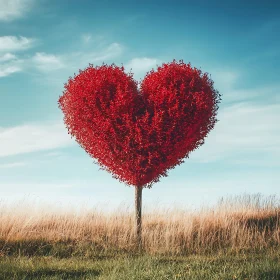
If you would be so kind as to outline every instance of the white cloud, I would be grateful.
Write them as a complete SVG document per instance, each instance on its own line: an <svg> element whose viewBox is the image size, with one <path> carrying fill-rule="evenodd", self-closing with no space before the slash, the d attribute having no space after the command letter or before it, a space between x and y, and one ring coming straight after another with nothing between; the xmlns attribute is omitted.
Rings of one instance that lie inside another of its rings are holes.
<svg viewBox="0 0 280 280"><path fill-rule="evenodd" d="M20 68L16 66L12 66L0 65L0 77L5 77L17 72L21 71L21 68Z"/></svg>
<svg viewBox="0 0 280 280"><path fill-rule="evenodd" d="M17 18L19 18L23 16L31 7L33 2L33 0L0 0L0 21L11 21Z"/></svg>
<svg viewBox="0 0 280 280"><path fill-rule="evenodd" d="M144 72L143 71L149 70L153 67L158 63L157 59L148 58L144 57L145 58L135 58L129 61L125 66L126 69L127 67L127 70L131 70L129 69L132 68L132 70Z"/></svg>
<svg viewBox="0 0 280 280"><path fill-rule="evenodd" d="M150 58L145 57L141 58L135 58L131 60L126 64L124 66L126 74L127 73L129 73L131 69L131 71L135 80L140 81L140 77L143 80L147 72L150 72L153 67L156 72L157 68L157 63L159 67L160 66L162 62L159 60L154 58Z"/></svg>
<svg viewBox="0 0 280 280"><path fill-rule="evenodd" d="M265 161L264 157L268 160L275 158L276 154L280 155L280 129L279 125L280 119L280 104L267 104L263 105L257 104L253 104L248 102L244 102L236 105L229 106L221 110L218 114L219 121L209 135L205 140L205 144L197 150L190 154L190 159L205 162L222 159L225 160L231 160L232 158L236 161L244 159L247 161L258 156L256 160Z"/></svg>
<svg viewBox="0 0 280 280"><path fill-rule="evenodd" d="M31 48L35 40L33 38L29 38L21 36L17 37L18 36L1 36L0 39L0 52L18 51L25 50Z"/></svg>
<svg viewBox="0 0 280 280"><path fill-rule="evenodd" d="M14 73L22 71L22 66L21 64L22 60L17 59L17 57L13 54L9 53L3 54L5 55L0 56L0 78L8 76Z"/></svg>
<svg viewBox="0 0 280 280"><path fill-rule="evenodd" d="M111 43L106 49L96 52L88 53L84 55L83 53L82 58L84 60L86 60L86 64L113 58L114 58L118 56L122 53L123 49L121 45L118 43Z"/></svg>
<svg viewBox="0 0 280 280"><path fill-rule="evenodd" d="M0 164L0 169L5 168L11 168L25 166L28 164L25 162L14 162L12 163Z"/></svg>
<svg viewBox="0 0 280 280"><path fill-rule="evenodd" d="M87 33L85 33L81 35L82 42L86 44L88 44L90 43L96 47L97 46L101 47L100 46L104 45L105 41L105 37L102 35Z"/></svg>
<svg viewBox="0 0 280 280"><path fill-rule="evenodd" d="M0 131L0 157L16 155L20 154L33 152L46 150L50 150L67 146L72 145L74 142L68 134L66 128L60 123L53 124L45 124L39 125L29 124L15 127L7 128L2 128Z"/></svg>
<svg viewBox="0 0 280 280"><path fill-rule="evenodd" d="M38 53L37 53L33 56L32 60L36 68L37 68L42 71L50 71L59 69L64 67L64 65L59 57L51 54L47 54L42 52Z"/></svg>
<svg viewBox="0 0 280 280"><path fill-rule="evenodd" d="M257 103L259 97L263 96L263 97L267 96L271 99L276 98L279 96L278 92L280 92L280 86L278 85L273 85L269 86L265 86L257 88L245 89L230 89L223 91L219 90L219 92L223 94L223 102L232 102L243 101L251 99L254 99ZM268 100L268 98L265 99Z"/></svg>
<svg viewBox="0 0 280 280"><path fill-rule="evenodd" d="M7 53L2 56L0 56L0 62L4 62L16 59L16 56L15 55L10 53Z"/></svg>
<svg viewBox="0 0 280 280"><path fill-rule="evenodd" d="M218 89L221 92L227 91L233 88L238 79L240 75L241 74L233 71L223 70L212 70L208 76L211 76L211 78L214 82L214 87Z"/></svg>

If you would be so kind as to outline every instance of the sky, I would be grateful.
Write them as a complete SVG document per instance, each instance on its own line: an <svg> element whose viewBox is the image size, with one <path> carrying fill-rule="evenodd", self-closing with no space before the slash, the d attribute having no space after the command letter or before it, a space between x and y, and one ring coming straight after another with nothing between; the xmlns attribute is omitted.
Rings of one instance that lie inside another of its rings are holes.
<svg viewBox="0 0 280 280"><path fill-rule="evenodd" d="M205 144L193 152L185 162L171 171L150 189L143 189L143 208L158 207L198 208L206 204L214 204L222 197L246 194L278 195L280 179L280 80L280 37L276 35L280 28L280 1L254 1L254 6L248 1L131 1L19 0L0 0L0 201L10 203L20 203L28 201L71 207L96 207L105 211L115 211L121 207L134 207L134 187L128 187L113 178L111 174L99 168L89 156L68 133L63 122L63 115L57 103L69 78L91 64L98 67L102 64L124 66L126 73L132 72L135 80L142 81L147 72L173 60L181 60L209 74L214 83L214 87L222 96L217 117L219 121L205 140Z"/></svg>

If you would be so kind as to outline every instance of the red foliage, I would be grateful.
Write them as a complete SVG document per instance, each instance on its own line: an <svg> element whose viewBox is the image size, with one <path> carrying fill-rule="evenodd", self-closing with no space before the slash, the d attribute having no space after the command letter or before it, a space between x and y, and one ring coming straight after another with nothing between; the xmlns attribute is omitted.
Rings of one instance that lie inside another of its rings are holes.
<svg viewBox="0 0 280 280"><path fill-rule="evenodd" d="M189 153L204 143L204 139L217 121L216 117L220 95L213 87L213 81L207 77L207 73L202 75L200 70L191 68L191 64L185 65L181 59L178 64L175 60L169 64L163 64L157 72L151 71L147 73L138 91L137 86L132 73L126 74L123 67L103 65L95 68L91 64L87 68L68 80L63 94L59 99L59 106L64 114L64 120L69 132L91 157L95 158L100 165L104 169L112 173L114 178L118 179L128 185L141 186L150 188L154 182L158 182L161 176L167 176L167 171L184 162L183 158L188 158Z"/></svg>

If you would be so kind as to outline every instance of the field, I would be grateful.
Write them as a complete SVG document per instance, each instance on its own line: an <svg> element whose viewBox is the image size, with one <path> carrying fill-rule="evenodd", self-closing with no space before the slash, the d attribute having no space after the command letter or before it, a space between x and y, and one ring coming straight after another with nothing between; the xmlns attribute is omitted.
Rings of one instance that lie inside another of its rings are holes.
<svg viewBox="0 0 280 280"><path fill-rule="evenodd" d="M113 214L104 214L96 209L77 212L53 212L45 210L35 211L32 207L10 206L0 203L0 279L144 279L269 279L280 279L280 225L279 220L280 204L276 196L265 197L258 195L245 195L223 199L214 207L203 207L198 210L167 209L163 211L143 212L143 252L135 250L134 221L134 213L127 211L119 211Z"/></svg>

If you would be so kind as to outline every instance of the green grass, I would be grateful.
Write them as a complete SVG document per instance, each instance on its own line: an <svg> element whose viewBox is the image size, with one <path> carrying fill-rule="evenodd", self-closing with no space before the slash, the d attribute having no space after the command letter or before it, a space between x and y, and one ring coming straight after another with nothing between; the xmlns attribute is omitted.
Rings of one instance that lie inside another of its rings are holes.
<svg viewBox="0 0 280 280"><path fill-rule="evenodd" d="M131 279L139 280L150 279L182 279L207 280L241 279L280 280L280 249L276 249L256 252L246 252L232 253L228 252L205 255L173 256L155 256L144 254L135 254L120 252L97 252L92 251L87 257L77 253L73 254L67 254L62 248L62 252L56 251L56 255L50 255L51 251L46 252L38 251L34 256L19 255L14 252L0 257L0 279L97 279L101 280L106 279L116 280Z"/></svg>

